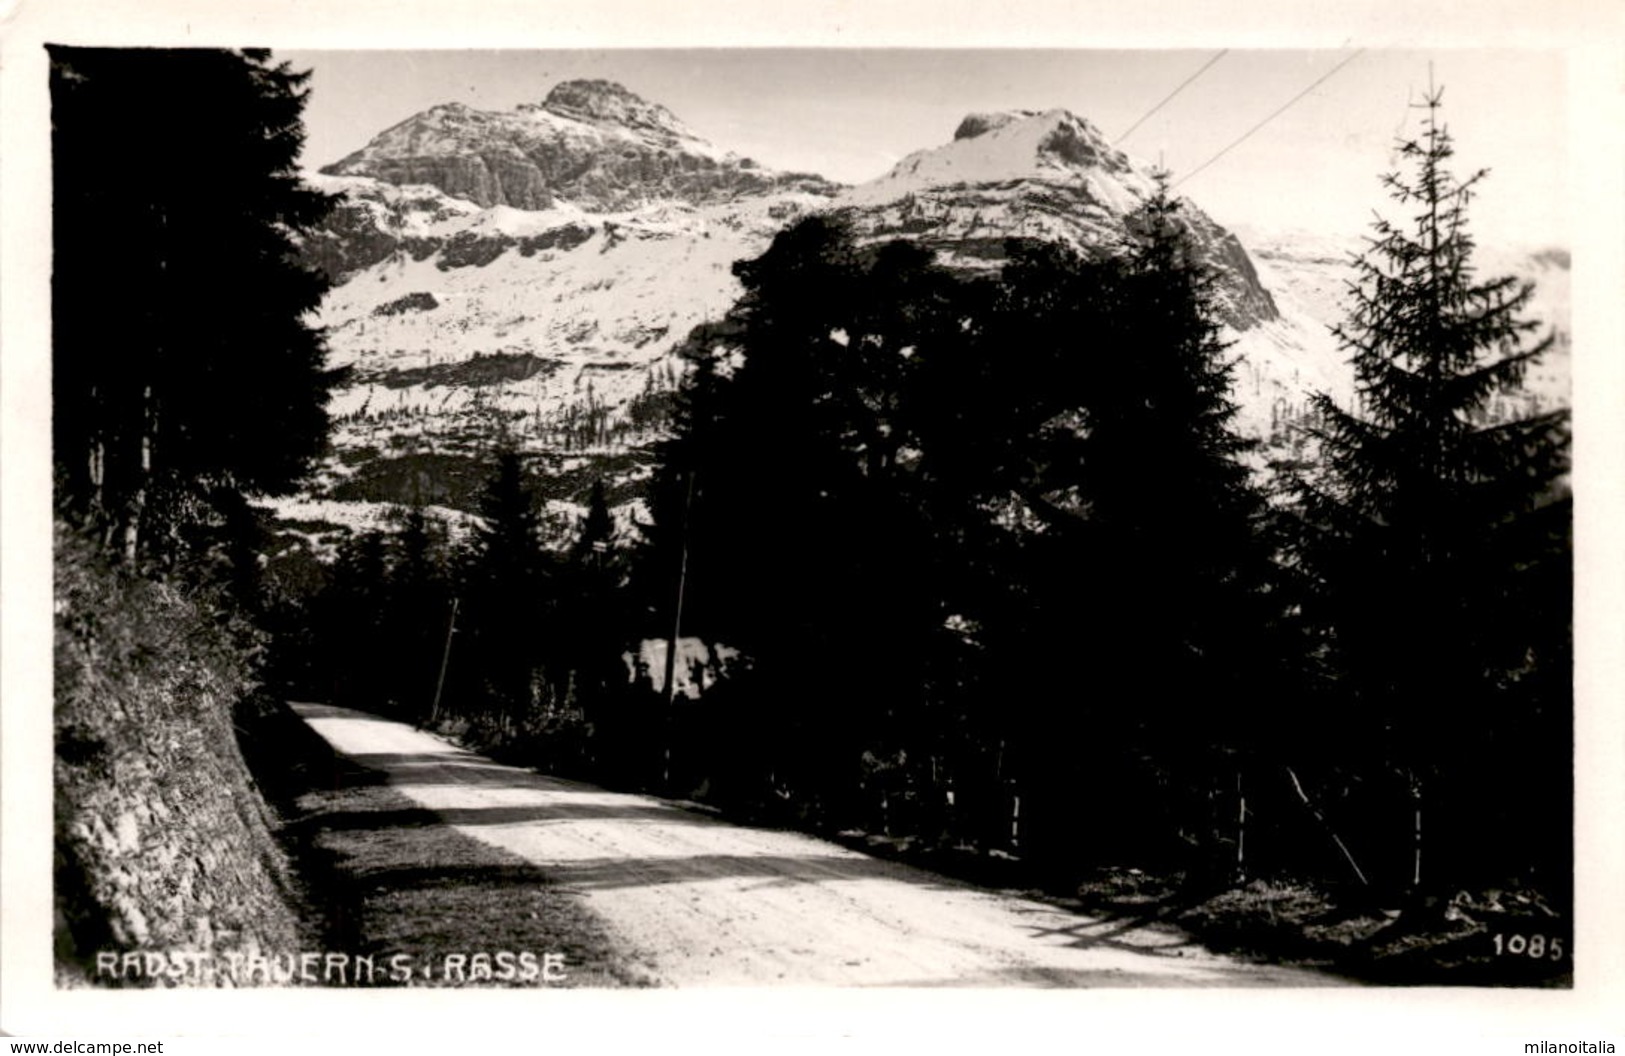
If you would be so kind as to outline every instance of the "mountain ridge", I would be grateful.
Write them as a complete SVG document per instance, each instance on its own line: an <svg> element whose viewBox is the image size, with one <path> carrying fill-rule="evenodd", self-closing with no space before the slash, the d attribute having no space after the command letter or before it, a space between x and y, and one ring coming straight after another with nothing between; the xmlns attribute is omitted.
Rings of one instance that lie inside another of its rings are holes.
<svg viewBox="0 0 1625 1056"><path fill-rule="evenodd" d="M1111 146L1091 122L1061 107L1047 110L1014 110L967 114L948 143L909 154L879 178L845 190L836 196L835 207L849 211L867 238L908 237L934 248L946 262L975 270L995 267L1002 261L1005 241L1013 235L1063 242L1085 253L1111 252L1124 242L1126 220L1156 192L1155 173L1139 169L1127 154ZM1197 253L1217 275L1218 308L1225 321L1240 331L1274 319L1279 315L1269 291L1262 286L1242 244L1187 199L1179 220Z"/></svg>
<svg viewBox="0 0 1625 1056"><path fill-rule="evenodd" d="M668 199L696 205L718 203L779 190L830 192L836 185L814 174L780 172L717 148L696 134L664 107L647 101L612 81L575 80L556 85L541 104L524 104L507 111L483 111L459 102L440 104L412 116L374 136L364 147L319 170L328 176L369 176L398 186L428 185L482 207L505 205L527 210L542 210L569 203L594 211L617 212Z"/></svg>
<svg viewBox="0 0 1625 1056"><path fill-rule="evenodd" d="M345 174L312 175L311 182L342 197L327 225L306 238L306 256L336 282L320 309L334 367L347 371L333 398L334 452L304 501L328 504L421 501L468 508L474 462L500 434L532 454L562 483L552 494L557 513L579 515L592 472L608 473L624 524L649 463L649 445L663 434L685 366L678 349L695 326L724 315L742 292L731 266L764 252L777 232L811 212L839 213L866 244L904 237L931 248L948 267L981 272L999 267L1010 237L1060 241L1088 254L1111 253L1124 242L1128 217L1155 190L1155 176L1109 144L1090 122L1061 108L966 114L946 142L910 154L876 179L848 188L816 176L778 174L698 139L670 111L610 82L564 82L543 101L491 116L462 104L441 104L376 135ZM1218 306L1234 358L1238 427L1247 435L1286 447L1313 391L1347 392L1353 383L1326 329L1341 271L1316 250L1299 258L1267 240L1257 266L1240 239L1187 200L1183 219L1198 254L1217 274ZM465 175L532 162L509 132L522 125L545 145L555 130L578 156L574 176L547 183L536 208L472 196ZM685 184L673 151L685 156L707 180ZM414 171L412 158L428 158L444 170ZM621 165L651 152L667 161Z"/></svg>

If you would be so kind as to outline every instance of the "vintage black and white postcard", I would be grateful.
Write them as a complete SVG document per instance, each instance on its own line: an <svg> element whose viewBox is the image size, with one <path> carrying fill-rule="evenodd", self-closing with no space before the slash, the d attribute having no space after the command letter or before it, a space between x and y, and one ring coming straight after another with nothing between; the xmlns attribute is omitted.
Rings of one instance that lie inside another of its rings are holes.
<svg viewBox="0 0 1625 1056"><path fill-rule="evenodd" d="M243 11L16 12L5 49L5 1029L33 1037L276 1036L298 1016L317 1047L557 1023L558 1038L647 1044L677 1029L741 1040L936 1037L1075 1035L1082 1043L1609 1052L1625 1041L1617 1011L1621 820L1616 608L1617 406L1620 114L1617 18L1519 5L1478 26L1374 6L1339 23L1189 10L1191 26L1071 8L811 10L794 20L638 11L299 9L269 2Z"/></svg>

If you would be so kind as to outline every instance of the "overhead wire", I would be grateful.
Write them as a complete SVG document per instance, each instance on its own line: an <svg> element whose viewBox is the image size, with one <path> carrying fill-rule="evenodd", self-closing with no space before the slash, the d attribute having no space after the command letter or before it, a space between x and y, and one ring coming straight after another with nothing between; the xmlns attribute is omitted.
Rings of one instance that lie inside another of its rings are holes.
<svg viewBox="0 0 1625 1056"><path fill-rule="evenodd" d="M1183 81L1165 97L1151 108L1113 141L1112 146L1117 146L1135 131L1147 120L1227 54L1231 50L1227 48L1221 50L1213 56L1201 67Z"/></svg>
<svg viewBox="0 0 1625 1056"><path fill-rule="evenodd" d="M1173 183L1170 189L1175 189L1217 161L1256 133L1332 77L1365 51L1365 48L1359 48L1330 70L1294 96L1217 153Z"/></svg>

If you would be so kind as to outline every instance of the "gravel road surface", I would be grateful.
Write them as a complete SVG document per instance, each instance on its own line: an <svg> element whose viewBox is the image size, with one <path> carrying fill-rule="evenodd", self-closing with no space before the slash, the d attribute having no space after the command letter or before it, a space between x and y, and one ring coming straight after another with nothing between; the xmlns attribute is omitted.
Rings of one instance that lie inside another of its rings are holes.
<svg viewBox="0 0 1625 1056"><path fill-rule="evenodd" d="M462 833L533 861L602 918L630 972L650 983L671 986L809 985L821 986L1329 986L1337 981L1310 971L1242 963L1207 951L1171 928L1088 917L1011 893L987 890L794 832L741 827L656 798L620 793L499 764L404 724L335 706L296 703L292 707L338 751L388 776L391 785Z"/></svg>

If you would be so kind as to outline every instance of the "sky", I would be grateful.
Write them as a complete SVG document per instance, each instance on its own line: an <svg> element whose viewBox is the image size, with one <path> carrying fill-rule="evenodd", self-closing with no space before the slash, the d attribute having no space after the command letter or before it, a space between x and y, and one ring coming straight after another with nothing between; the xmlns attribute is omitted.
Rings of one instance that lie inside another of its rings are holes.
<svg viewBox="0 0 1625 1056"><path fill-rule="evenodd" d="M1445 90L1443 115L1456 141L1458 174L1489 168L1471 213L1480 239L1524 245L1568 244L1565 71L1562 52L1506 49L1364 50L1139 50L723 48L718 49L521 51L277 51L277 55L312 73L305 165L315 169L363 146L374 134L433 105L456 100L489 111L542 100L555 83L577 77L607 78L669 108L706 140L773 167L813 172L854 184L880 175L907 153L945 143L966 113L1013 108L1072 110L1140 160L1165 164L1178 180L1199 168L1328 73L1324 82L1178 188L1221 223L1261 230L1300 229L1339 237L1365 232L1375 209L1396 216L1377 179L1393 167L1395 137L1415 134L1429 81ZM1205 71L1123 139L1125 132L1216 55Z"/></svg>

